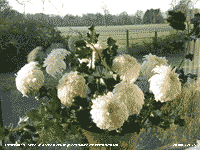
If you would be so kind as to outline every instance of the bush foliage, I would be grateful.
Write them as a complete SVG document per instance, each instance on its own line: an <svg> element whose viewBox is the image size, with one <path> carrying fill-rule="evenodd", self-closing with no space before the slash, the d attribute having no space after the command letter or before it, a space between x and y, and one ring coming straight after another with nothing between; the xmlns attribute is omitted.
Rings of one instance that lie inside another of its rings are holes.
<svg viewBox="0 0 200 150"><path fill-rule="evenodd" d="M38 22L38 23L32 20L26 20L25 22L19 21L20 22L8 23L10 24L6 23L1 24L0 31L0 53L1 53L0 57L1 63L7 63L7 67L2 70L2 72L15 72L18 70L27 63L27 55L34 49L39 46L43 47L44 51L48 49L52 44L53 43L61 43L66 46L64 47L68 50L68 43L67 41L69 37L63 37L60 35L61 31L56 31L53 27L44 22Z"/></svg>

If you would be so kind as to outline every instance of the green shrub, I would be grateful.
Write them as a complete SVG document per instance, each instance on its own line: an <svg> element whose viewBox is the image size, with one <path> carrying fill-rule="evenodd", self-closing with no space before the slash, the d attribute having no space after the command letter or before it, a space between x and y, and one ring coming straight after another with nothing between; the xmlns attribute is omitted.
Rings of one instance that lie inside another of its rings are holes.
<svg viewBox="0 0 200 150"><path fill-rule="evenodd" d="M45 51L52 43L60 43L64 44L68 49L68 38L70 37L63 37L59 34L62 32L57 31L52 27L42 23L37 23L31 20L24 22L17 22L10 24L5 24L0 27L0 46L1 50L0 51L2 52L0 58L2 62L8 61L7 68L2 72L9 71L14 71L16 72L18 67L19 69L27 63L27 55L34 49L39 46L42 46ZM16 67L12 61L13 57L17 58L18 65L17 63L17 68ZM9 55L13 54L13 56L11 57L7 57L4 55L8 54L9 52ZM8 69L8 68L12 68L13 69Z"/></svg>

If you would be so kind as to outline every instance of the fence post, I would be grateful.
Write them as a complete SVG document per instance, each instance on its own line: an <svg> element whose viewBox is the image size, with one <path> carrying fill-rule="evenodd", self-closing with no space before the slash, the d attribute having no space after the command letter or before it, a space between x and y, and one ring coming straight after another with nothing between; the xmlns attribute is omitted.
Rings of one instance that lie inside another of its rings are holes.
<svg viewBox="0 0 200 150"><path fill-rule="evenodd" d="M155 31L155 35L153 40L154 50L157 50L157 31Z"/></svg>
<svg viewBox="0 0 200 150"><path fill-rule="evenodd" d="M126 33L126 40L127 48L129 48L129 30L127 28Z"/></svg>

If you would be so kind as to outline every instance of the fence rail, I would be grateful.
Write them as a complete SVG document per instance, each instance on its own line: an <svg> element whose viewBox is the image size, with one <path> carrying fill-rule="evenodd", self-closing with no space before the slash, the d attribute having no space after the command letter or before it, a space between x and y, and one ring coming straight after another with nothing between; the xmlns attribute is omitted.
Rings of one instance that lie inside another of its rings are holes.
<svg viewBox="0 0 200 150"><path fill-rule="evenodd" d="M158 39L158 34L156 30L155 32L155 36L151 38L153 38L154 47L156 48L157 41ZM126 33L126 47L129 48L129 30L127 28Z"/></svg>

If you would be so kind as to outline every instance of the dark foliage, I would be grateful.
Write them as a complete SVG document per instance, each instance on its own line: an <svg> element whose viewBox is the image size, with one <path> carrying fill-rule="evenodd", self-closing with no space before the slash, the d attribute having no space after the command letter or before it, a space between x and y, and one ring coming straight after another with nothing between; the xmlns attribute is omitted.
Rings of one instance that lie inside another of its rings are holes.
<svg viewBox="0 0 200 150"><path fill-rule="evenodd" d="M0 54L0 59L1 63L7 63L7 67L3 68L1 71L5 73L8 72L16 72L27 63L27 57L30 52L34 49L39 46L43 47L44 51L52 45L52 43L60 43L64 44L67 49L68 45L67 38L63 38L60 34L61 32L57 31L49 25L41 23L37 23L31 20L24 22L17 22L10 24L6 24L0 28L0 39L1 37L0 46L1 44L0 50L1 56ZM3 27L6 26L6 28Z"/></svg>
<svg viewBox="0 0 200 150"><path fill-rule="evenodd" d="M169 13L170 17L166 20L170 23L170 26L177 30L183 30L181 31L185 30L186 26L184 23L186 20L186 16L181 12L169 11Z"/></svg>

